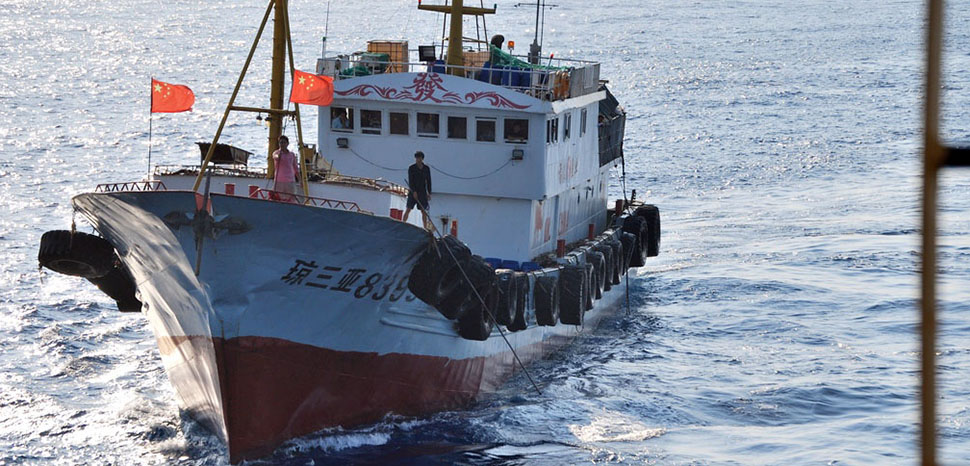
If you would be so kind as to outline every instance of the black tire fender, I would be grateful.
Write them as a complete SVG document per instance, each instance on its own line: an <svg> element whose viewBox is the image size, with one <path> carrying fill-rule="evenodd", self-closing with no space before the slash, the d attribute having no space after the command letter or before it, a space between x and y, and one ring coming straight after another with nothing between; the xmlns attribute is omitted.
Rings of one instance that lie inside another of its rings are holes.
<svg viewBox="0 0 970 466"><path fill-rule="evenodd" d="M496 282L492 281L480 290L478 295L470 293L462 304L457 323L459 337L470 340L483 341L487 340L492 331L494 324L493 314L498 302L498 286Z"/></svg>
<svg viewBox="0 0 970 466"><path fill-rule="evenodd" d="M571 325L581 325L587 307L587 296L588 290L586 268L584 265L566 265L560 271L559 278L560 300L560 310L559 319L561 323Z"/></svg>
<svg viewBox="0 0 970 466"><path fill-rule="evenodd" d="M535 289L534 293L535 309L537 324L544 326L555 326L559 319L559 296L558 277L551 275L541 275L536 277Z"/></svg>
<svg viewBox="0 0 970 466"><path fill-rule="evenodd" d="M136 297L136 285L127 268L119 261L117 266L104 276L93 278L87 278L87 280L94 284L105 294L115 300L118 310L122 312L140 312L142 308L142 304Z"/></svg>
<svg viewBox="0 0 970 466"><path fill-rule="evenodd" d="M436 308L448 319L460 318L464 303L469 296L474 296L473 290L483 290L490 284L495 282L494 270L479 256L471 256L466 261L452 265L441 277L438 283L436 295L438 302Z"/></svg>
<svg viewBox="0 0 970 466"><path fill-rule="evenodd" d="M107 275L114 267L115 257L114 248L108 241L95 235L65 230L53 230L42 234L38 255L38 261L41 266L62 274L87 278L97 278Z"/></svg>
<svg viewBox="0 0 970 466"><path fill-rule="evenodd" d="M587 252L587 262L592 264L594 266L595 276L596 279L591 283L592 292L594 299L601 299L602 297L605 285L606 272L604 255L600 252L596 251Z"/></svg>
<svg viewBox="0 0 970 466"><path fill-rule="evenodd" d="M627 273L628 269L634 266L634 258L638 255L636 235L624 231L621 235L621 241L624 254L623 269L624 273Z"/></svg>
<svg viewBox="0 0 970 466"><path fill-rule="evenodd" d="M611 248L613 252L613 268L610 279L615 286L621 283L621 277L623 274L625 269L624 262L623 244L617 238L612 238L606 242Z"/></svg>
<svg viewBox="0 0 970 466"><path fill-rule="evenodd" d="M509 271L498 274L497 278L498 288L498 302L493 311L497 323L506 327L510 326L516 315L516 307L518 299L517 295L518 287L516 286L514 272Z"/></svg>
<svg viewBox="0 0 970 466"><path fill-rule="evenodd" d="M639 267L644 265L647 257L647 251L645 245L645 241L647 233L646 219L640 216L632 215L624 218L622 230L635 236L635 243L632 247L632 252L630 262L630 267Z"/></svg>
<svg viewBox="0 0 970 466"><path fill-rule="evenodd" d="M613 263L614 261L612 248L605 242L604 242L594 247L594 250L602 254L604 258L604 266L601 279L603 285L602 287L603 291L608 291L612 288L613 282L613 275L615 267Z"/></svg>
<svg viewBox="0 0 970 466"><path fill-rule="evenodd" d="M644 237L644 242L646 246L646 253L648 257L653 257L658 256L661 239L661 220L658 206L652 205L644 205L637 208L635 212L637 216L643 217L646 222L646 233Z"/></svg>
<svg viewBox="0 0 970 466"><path fill-rule="evenodd" d="M583 264L585 274L587 279L586 282L586 289L585 302L586 310L591 310L594 306L594 302L595 290L594 292L595 283L598 279L596 275L596 269L592 263L587 262Z"/></svg>
<svg viewBox="0 0 970 466"><path fill-rule="evenodd" d="M517 289L516 294L516 300L515 313L512 323L507 327L511 331L517 331L524 330L528 327L526 316L527 300L529 292L529 276L522 272L514 272L513 277L514 285Z"/></svg>

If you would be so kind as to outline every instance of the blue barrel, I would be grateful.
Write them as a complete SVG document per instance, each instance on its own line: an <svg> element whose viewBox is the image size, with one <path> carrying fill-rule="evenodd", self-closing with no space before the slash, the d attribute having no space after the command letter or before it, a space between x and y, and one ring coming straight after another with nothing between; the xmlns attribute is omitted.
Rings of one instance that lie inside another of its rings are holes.
<svg viewBox="0 0 970 466"><path fill-rule="evenodd" d="M539 264L535 262L527 261L528 262L523 262L521 265L521 270L524 272L528 272L541 270L541 266Z"/></svg>
<svg viewBox="0 0 970 466"><path fill-rule="evenodd" d="M492 71L491 70L491 66L490 62L486 61L483 65L476 78L479 81L489 83Z"/></svg>
<svg viewBox="0 0 970 466"><path fill-rule="evenodd" d="M512 270L519 271L521 266L519 262L518 261L510 260L503 260L501 264L501 268L506 269L510 269Z"/></svg>
<svg viewBox="0 0 970 466"><path fill-rule="evenodd" d="M490 265L493 269L501 268L501 267L503 260L499 258L484 258L484 261Z"/></svg>

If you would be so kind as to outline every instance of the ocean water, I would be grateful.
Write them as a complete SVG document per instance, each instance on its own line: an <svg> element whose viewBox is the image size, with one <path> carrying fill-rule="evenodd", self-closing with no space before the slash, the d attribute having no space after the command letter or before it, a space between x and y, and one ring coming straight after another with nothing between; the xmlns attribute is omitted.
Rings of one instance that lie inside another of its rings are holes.
<svg viewBox="0 0 970 466"><path fill-rule="evenodd" d="M601 61L602 74L627 110L626 187L662 209L664 232L661 254L631 277L631 306L531 369L544 394L531 393L527 380L516 379L469 409L416 418L390 417L374 425L323 432L289 442L260 464L581 464L910 464L917 463L919 207L924 2L915 0L638 2L561 0L545 12L544 53ZM180 412L143 316L118 314L110 301L85 281L39 271L35 259L41 233L71 225L70 196L102 182L140 179L148 171L150 77L190 85L198 95L194 112L152 117L151 163L192 163L199 157L193 143L211 138L266 5L259 1L154 2L131 0L113 2L0 0L0 254L0 464L224 464L227 451L218 440ZM940 232L939 455L945 464L970 464L970 271L970 172L956 169L942 176ZM369 39L410 39L412 47L440 37L441 17L414 9L416 2L347 0L328 4L293 0L291 14L298 67L311 70L326 33L330 50L357 51ZM970 8L951 2L946 42L944 138L955 143L970 142ZM487 25L526 49L534 33L533 8L502 0ZM250 114L231 118L223 140L260 152L267 132ZM238 100L241 105L265 105L269 50L260 48ZM305 132L315 134L315 118L306 118Z"/></svg>

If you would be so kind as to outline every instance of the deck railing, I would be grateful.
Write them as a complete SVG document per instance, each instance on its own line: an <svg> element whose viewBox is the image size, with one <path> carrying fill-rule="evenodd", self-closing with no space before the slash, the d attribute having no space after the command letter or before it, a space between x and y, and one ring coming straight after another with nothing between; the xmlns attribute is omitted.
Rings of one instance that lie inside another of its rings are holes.
<svg viewBox="0 0 970 466"><path fill-rule="evenodd" d="M286 193L263 189L256 189L251 192L248 197L271 201L306 205L325 208L338 209L362 213L370 213L360 208L356 202L330 199Z"/></svg>
<svg viewBox="0 0 970 466"><path fill-rule="evenodd" d="M509 67L455 66L437 62L414 62L372 61L361 55L341 55L318 59L317 74L329 76L336 80L349 79L364 76L408 72L430 72L457 75L472 79L497 85L544 100L554 101L589 94L598 90L599 84L600 64L596 62L566 59L542 59L542 67L530 68Z"/></svg>
<svg viewBox="0 0 970 466"><path fill-rule="evenodd" d="M100 184L96 186L95 191L100 193L123 192L136 192L159 191L165 191L167 189L163 182L159 180L150 180L148 181L127 182L115 183L110 183Z"/></svg>

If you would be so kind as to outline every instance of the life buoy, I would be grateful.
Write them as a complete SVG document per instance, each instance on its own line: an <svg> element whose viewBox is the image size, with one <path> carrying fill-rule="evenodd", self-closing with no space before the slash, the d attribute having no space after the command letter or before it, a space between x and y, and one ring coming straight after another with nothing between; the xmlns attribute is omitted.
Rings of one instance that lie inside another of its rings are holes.
<svg viewBox="0 0 970 466"><path fill-rule="evenodd" d="M538 325L547 326L555 326L559 319L559 296L558 277L551 275L542 275L535 278L535 285L534 296L536 319Z"/></svg>
<svg viewBox="0 0 970 466"><path fill-rule="evenodd" d="M38 255L38 261L41 266L62 274L87 278L97 278L107 275L114 267L115 255L113 246L106 240L97 236L79 232L73 232L65 230L53 230L42 234Z"/></svg>
<svg viewBox="0 0 970 466"><path fill-rule="evenodd" d="M566 265L560 271L559 277L560 299L560 310L559 319L561 323L571 325L581 325L587 308L587 296L588 290L586 270L585 266L581 264L579 265Z"/></svg>
<svg viewBox="0 0 970 466"><path fill-rule="evenodd" d="M647 225L645 239L646 249L648 257L654 257L658 255L661 238L661 229L659 208L654 205L643 205L635 210L636 215L644 218Z"/></svg>

